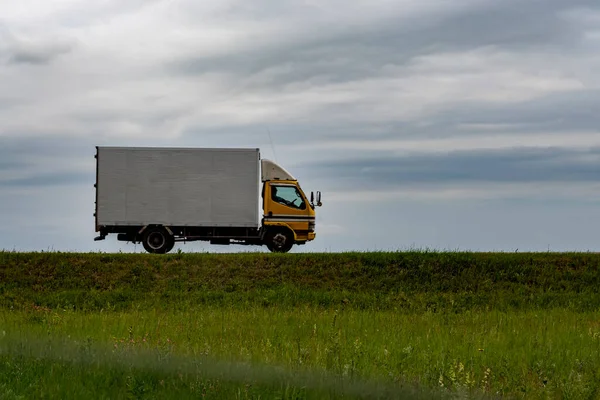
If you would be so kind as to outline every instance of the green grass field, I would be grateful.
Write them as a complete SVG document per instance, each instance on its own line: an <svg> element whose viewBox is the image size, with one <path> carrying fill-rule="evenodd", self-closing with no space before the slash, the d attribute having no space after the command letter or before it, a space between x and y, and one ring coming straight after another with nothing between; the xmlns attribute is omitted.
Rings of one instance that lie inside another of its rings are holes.
<svg viewBox="0 0 600 400"><path fill-rule="evenodd" d="M315 254L176 254L165 256L122 254L20 253L0 251L0 398L9 398L379 398L459 398L600 399L600 254L441 253L431 252Z"/></svg>

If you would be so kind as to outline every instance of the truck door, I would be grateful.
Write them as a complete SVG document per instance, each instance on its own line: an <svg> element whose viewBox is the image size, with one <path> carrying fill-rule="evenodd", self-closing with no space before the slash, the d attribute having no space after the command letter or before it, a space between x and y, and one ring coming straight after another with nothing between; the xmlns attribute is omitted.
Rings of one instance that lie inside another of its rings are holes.
<svg viewBox="0 0 600 400"><path fill-rule="evenodd" d="M297 235L298 240L302 241L308 239L309 226L309 222L314 222L315 216L311 206L302 192L295 183L289 183L271 182L266 191L265 196L265 221L272 222L282 222L289 226Z"/></svg>

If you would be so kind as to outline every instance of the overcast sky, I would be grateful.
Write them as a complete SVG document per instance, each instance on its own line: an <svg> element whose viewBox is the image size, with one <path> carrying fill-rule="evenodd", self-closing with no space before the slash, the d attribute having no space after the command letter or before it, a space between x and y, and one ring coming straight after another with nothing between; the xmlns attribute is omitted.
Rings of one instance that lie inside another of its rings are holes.
<svg viewBox="0 0 600 400"><path fill-rule="evenodd" d="M234 147L260 147L264 158L275 158L299 179L304 190L322 190L324 206L317 210L317 240L296 251L390 250L415 248L494 251L600 250L600 3L596 0L358 0L352 1L182 0L26 1L0 0L0 248L21 250L140 251L140 246L120 244L113 235L103 242L94 242L94 145ZM183 245L183 251L223 251L219 248L197 243ZM230 247L227 252L253 249Z"/></svg>

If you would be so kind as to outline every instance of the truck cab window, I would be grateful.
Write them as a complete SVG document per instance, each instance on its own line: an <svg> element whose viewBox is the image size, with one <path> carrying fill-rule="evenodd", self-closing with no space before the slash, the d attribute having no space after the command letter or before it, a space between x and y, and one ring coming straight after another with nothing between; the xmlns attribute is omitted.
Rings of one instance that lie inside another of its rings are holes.
<svg viewBox="0 0 600 400"><path fill-rule="evenodd" d="M271 186L271 196L272 200L280 204L290 207L302 210L306 209L306 204L297 188L293 186Z"/></svg>

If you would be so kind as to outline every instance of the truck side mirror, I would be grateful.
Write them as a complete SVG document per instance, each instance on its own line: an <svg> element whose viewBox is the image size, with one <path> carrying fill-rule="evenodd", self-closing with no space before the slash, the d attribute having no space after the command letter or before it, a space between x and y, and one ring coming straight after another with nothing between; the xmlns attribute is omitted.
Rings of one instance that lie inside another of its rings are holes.
<svg viewBox="0 0 600 400"><path fill-rule="evenodd" d="M311 204L314 204L314 192L311 191L311 199L310 197Z"/></svg>
<svg viewBox="0 0 600 400"><path fill-rule="evenodd" d="M317 193L317 202L318 206L321 206L322 205L321 200L321 193L319 190Z"/></svg>

